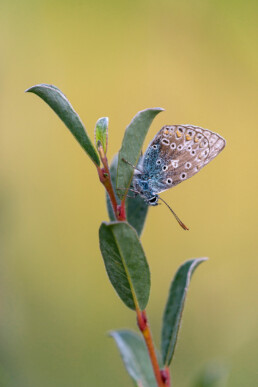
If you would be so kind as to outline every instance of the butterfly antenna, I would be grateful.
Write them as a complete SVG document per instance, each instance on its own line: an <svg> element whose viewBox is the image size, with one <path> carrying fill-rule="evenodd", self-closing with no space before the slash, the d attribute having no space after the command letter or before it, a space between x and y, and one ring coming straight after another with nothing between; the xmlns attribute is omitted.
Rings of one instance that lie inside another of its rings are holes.
<svg viewBox="0 0 258 387"><path fill-rule="evenodd" d="M178 222L181 227L185 230L189 230L189 228L183 223L172 209L165 201L165 200L160 197L158 198L167 206L174 216Z"/></svg>

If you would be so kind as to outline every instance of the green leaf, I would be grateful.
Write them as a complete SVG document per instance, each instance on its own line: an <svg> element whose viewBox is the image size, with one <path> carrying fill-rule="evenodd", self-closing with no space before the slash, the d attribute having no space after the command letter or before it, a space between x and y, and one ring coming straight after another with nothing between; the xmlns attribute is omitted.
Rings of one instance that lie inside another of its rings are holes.
<svg viewBox="0 0 258 387"><path fill-rule="evenodd" d="M157 114L165 109L159 108L151 108L138 112L126 129L121 148L119 152L118 168L117 173L117 188L129 188L133 175L134 171L133 167L127 164L124 160L125 160L134 166L136 166L138 162L143 144L145 138L149 128L153 120ZM127 195L127 190L124 190L118 195L122 198Z"/></svg>
<svg viewBox="0 0 258 387"><path fill-rule="evenodd" d="M127 220L130 225L136 230L139 236L140 236L142 232L149 207L144 200L139 194L137 197L127 197L126 202L126 208ZM114 188L115 186L116 176L117 172L118 154L116 154L113 159L110 166L110 170L111 180ZM110 220L113 221L115 220L115 216L113 210L108 194L106 192L106 200L107 208ZM117 202L120 203L118 196L116 194Z"/></svg>
<svg viewBox="0 0 258 387"><path fill-rule="evenodd" d="M171 285L168 298L163 317L162 336L162 353L163 361L165 365L169 365L171 363L175 348L177 340L179 330L186 296L190 282L191 277L195 269L199 264L208 258L200 258L198 259L192 259L187 261L181 265L176 273Z"/></svg>
<svg viewBox="0 0 258 387"><path fill-rule="evenodd" d="M137 386L146 387L157 387L156 379L154 374L146 346L143 340L137 333L128 330L112 331L110 334L115 340L125 366L128 372L131 377L135 382Z"/></svg>
<svg viewBox="0 0 258 387"><path fill-rule="evenodd" d="M202 371L197 378L194 384L193 383L193 387L224 387L227 385L228 375L229 377L229 372L228 368L223 365L214 363L213 361L213 363L208 364Z"/></svg>
<svg viewBox="0 0 258 387"><path fill-rule="evenodd" d="M127 220L130 225L134 227L134 228L137 232L138 236L140 237L144 227L145 222L149 207L146 203L144 199L139 195L135 197L126 198L126 206Z"/></svg>
<svg viewBox="0 0 258 387"><path fill-rule="evenodd" d="M148 301L150 289L150 274L148 264L146 260L144 252L135 230L126 222L114 222L110 223L102 222L99 232L100 247L109 279L117 293L124 303L130 308L134 310L137 308L144 310Z"/></svg>
<svg viewBox="0 0 258 387"><path fill-rule="evenodd" d="M26 92L31 92L37 95L43 99L54 111L64 123L74 136L82 147L97 166L99 166L100 162L99 157L92 143L87 134L82 122L70 103L66 97L56 86L45 84L40 84L32 87L26 90Z"/></svg>
<svg viewBox="0 0 258 387"><path fill-rule="evenodd" d="M108 117L104 117L99 119L98 120L95 127L95 142L97 149L98 147L98 141L102 145L105 155L107 151L108 135L108 121L109 121Z"/></svg>

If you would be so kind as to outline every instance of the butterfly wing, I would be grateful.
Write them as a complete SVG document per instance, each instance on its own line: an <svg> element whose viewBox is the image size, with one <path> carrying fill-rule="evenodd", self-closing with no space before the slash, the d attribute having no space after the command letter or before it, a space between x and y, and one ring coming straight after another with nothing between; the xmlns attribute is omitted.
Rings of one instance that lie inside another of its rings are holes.
<svg viewBox="0 0 258 387"><path fill-rule="evenodd" d="M164 126L157 134L149 145L141 161L141 169L149 175L149 186L153 193L159 193L172 187L193 176L198 172L222 151L226 143L224 139L219 135L209 130L190 125L174 125L172 126Z"/></svg>

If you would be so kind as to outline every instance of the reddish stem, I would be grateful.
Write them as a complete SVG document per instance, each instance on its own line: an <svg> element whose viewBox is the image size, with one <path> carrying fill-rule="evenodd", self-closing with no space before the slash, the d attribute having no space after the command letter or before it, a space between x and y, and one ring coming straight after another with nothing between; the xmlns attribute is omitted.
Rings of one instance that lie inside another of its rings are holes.
<svg viewBox="0 0 258 387"><path fill-rule="evenodd" d="M113 209L115 216L117 219L118 211L118 206L115 194L111 182L109 169L105 168L106 167L103 168L97 167L99 178L101 182L104 186L109 196Z"/></svg>
<svg viewBox="0 0 258 387"><path fill-rule="evenodd" d="M139 328L143 335L148 351L157 383L159 387L170 387L170 377L169 370L167 367L163 370L160 369L157 358L154 346L150 328L147 317L146 312L138 309L136 310L137 316L137 321ZM109 168L107 159L102 147L100 146L98 149L103 165L103 168L97 167L98 172L101 183L103 184L109 196L113 209L115 216L118 221L126 221L125 199L122 200L120 205L119 203L118 205L111 180Z"/></svg>
<svg viewBox="0 0 258 387"><path fill-rule="evenodd" d="M163 380L165 384L165 386L169 386L168 387L171 385L170 376L169 368L167 367L164 368L166 369L161 370L161 375Z"/></svg>
<svg viewBox="0 0 258 387"><path fill-rule="evenodd" d="M117 220L124 221L126 221L126 216L125 201L123 200L119 206L118 204L118 216Z"/></svg>
<svg viewBox="0 0 258 387"><path fill-rule="evenodd" d="M160 370L154 346L150 328L145 310L143 311L137 310L137 320L139 328L143 335L149 354L153 369L156 380L159 387L168 387L170 386L169 382L169 378L166 371L164 370Z"/></svg>

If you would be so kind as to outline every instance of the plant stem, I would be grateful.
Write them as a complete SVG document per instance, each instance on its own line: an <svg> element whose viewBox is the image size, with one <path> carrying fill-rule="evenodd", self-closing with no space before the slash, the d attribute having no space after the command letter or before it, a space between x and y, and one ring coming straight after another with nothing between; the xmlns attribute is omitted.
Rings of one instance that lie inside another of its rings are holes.
<svg viewBox="0 0 258 387"><path fill-rule="evenodd" d="M140 309L136 309L137 317L137 322L140 330L144 338L148 351L153 369L156 380L159 387L170 387L170 380L169 369L161 370L159 366L152 337L150 328L147 317L146 311L141 311ZM125 199L122 200L120 204L118 204L110 176L110 172L108 162L102 146L99 146L98 150L103 164L103 168L97 167L98 172L101 183L103 184L109 196L113 209L115 216L118 221L126 221Z"/></svg>
<svg viewBox="0 0 258 387"><path fill-rule="evenodd" d="M159 366L158 361L155 350L151 333L150 327L148 322L147 315L145 310L143 311L137 310L137 320L139 328L143 335L149 354L153 369L156 380L159 387L168 387L170 386L168 377L164 375L164 371L163 370L161 371Z"/></svg>
<svg viewBox="0 0 258 387"><path fill-rule="evenodd" d="M118 221L126 221L125 200L122 201L120 205L117 202L116 196L114 190L111 179L109 167L107 158L102 146L101 144L98 148L98 151L100 155L103 166L103 168L97 167L97 169L101 183L103 184L109 196L113 209L115 216Z"/></svg>
<svg viewBox="0 0 258 387"><path fill-rule="evenodd" d="M161 370L162 377L166 384L165 385L169 387L171 385L170 374L169 368L167 365L164 370L163 368L162 372Z"/></svg>
<svg viewBox="0 0 258 387"><path fill-rule="evenodd" d="M108 166L106 166L103 168L97 167L99 178L101 182L104 186L109 196L112 206L116 219L118 216L118 204L116 198L111 181L110 176L110 174Z"/></svg>

